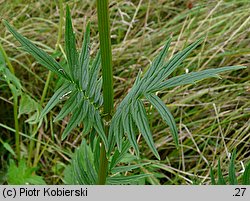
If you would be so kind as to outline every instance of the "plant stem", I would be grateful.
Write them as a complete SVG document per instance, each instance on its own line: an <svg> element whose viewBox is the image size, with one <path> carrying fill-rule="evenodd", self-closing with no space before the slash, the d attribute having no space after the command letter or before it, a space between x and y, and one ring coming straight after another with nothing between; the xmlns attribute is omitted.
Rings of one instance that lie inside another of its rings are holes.
<svg viewBox="0 0 250 201"><path fill-rule="evenodd" d="M0 42L0 51L2 54L9 68L11 73L14 74L15 74L14 69L5 51Z"/></svg>
<svg viewBox="0 0 250 201"><path fill-rule="evenodd" d="M13 93L14 101L14 114L15 130L15 138L16 150L17 158L18 162L19 162L21 158L20 147L20 138L19 129L18 114L18 100L17 95Z"/></svg>
<svg viewBox="0 0 250 201"><path fill-rule="evenodd" d="M114 102L113 87L113 83L112 60L111 41L110 32L109 9L108 4L108 0L97 0L97 4L98 26L100 43L101 61L102 67L103 89L104 107L105 121L108 122L111 120L112 116ZM108 162L104 145L102 143L101 147L100 162L100 166L98 176L98 184L102 185L106 183L107 171ZM105 127L105 132L107 136L108 134L109 127L108 123Z"/></svg>

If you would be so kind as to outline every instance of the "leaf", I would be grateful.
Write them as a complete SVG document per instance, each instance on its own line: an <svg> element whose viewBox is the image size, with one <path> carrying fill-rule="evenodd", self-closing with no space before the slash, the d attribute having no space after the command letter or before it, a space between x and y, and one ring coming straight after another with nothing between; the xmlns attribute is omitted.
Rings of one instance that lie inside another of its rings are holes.
<svg viewBox="0 0 250 201"><path fill-rule="evenodd" d="M92 182L89 178L87 171L86 173L86 168L84 168L84 162L82 158L84 157L79 158L79 156L77 156L77 158L72 161L73 166L73 170L71 171L73 171L74 179L74 184L87 185L93 184L92 183Z"/></svg>
<svg viewBox="0 0 250 201"><path fill-rule="evenodd" d="M92 126L95 122L95 111L96 111L95 107L90 101L89 99L87 103L88 103L88 113L87 117L89 120L91 124L91 128Z"/></svg>
<svg viewBox="0 0 250 201"><path fill-rule="evenodd" d="M82 143L78 149L77 148L74 154L73 154L70 166L66 169L64 173L65 177L64 181L68 184L88 185L92 185L97 183L97 173L95 168L94 167L94 161L96 160L92 151L91 152L91 147L88 146L85 139L83 139Z"/></svg>
<svg viewBox="0 0 250 201"><path fill-rule="evenodd" d="M86 114L85 108L83 108L83 105L85 101L84 99L82 100L78 103L77 107L73 112L73 113L72 117L71 117L69 122L62 135L61 139L64 140L68 135L71 131L72 130L82 121L82 118L84 118Z"/></svg>
<svg viewBox="0 0 250 201"><path fill-rule="evenodd" d="M250 185L250 162L249 162L245 169L242 179L244 179L242 181L242 185Z"/></svg>
<svg viewBox="0 0 250 201"><path fill-rule="evenodd" d="M103 124L101 117L99 113L100 112L96 110L94 116L95 122L94 127L97 132L102 140L106 149L107 151L108 149L108 141L104 131Z"/></svg>
<svg viewBox="0 0 250 201"><path fill-rule="evenodd" d="M212 185L216 185L216 183L213 170L211 166L210 168L210 173L211 181Z"/></svg>
<svg viewBox="0 0 250 201"><path fill-rule="evenodd" d="M81 52L79 56L79 65L80 67L78 72L80 76L80 83L82 87L83 90L86 90L89 80L89 71L88 67L89 63L89 58L90 52L89 54L90 34L90 25L88 22L86 29L86 31L84 36L84 40L82 46Z"/></svg>
<svg viewBox="0 0 250 201"><path fill-rule="evenodd" d="M84 138L82 143L84 148L84 158L86 166L86 172L87 172L89 177L92 182L92 184L96 184L97 182L97 173L93 166L93 162L92 161L94 160L93 157L93 152L92 154L91 150L87 144L85 139ZM79 152L78 151L79 157L77 158L81 158L83 155L83 153ZM92 160L91 162L90 159L91 157L92 159ZM96 160L98 160L98 159L94 159Z"/></svg>
<svg viewBox="0 0 250 201"><path fill-rule="evenodd" d="M67 4L66 11L66 16L65 35L65 46L67 59L68 61L69 69L71 76L72 80L77 81L76 78L80 77L79 76L77 69L78 63L78 54L76 48L76 44L75 35L73 31L72 23L71 19L69 6Z"/></svg>
<svg viewBox="0 0 250 201"><path fill-rule="evenodd" d="M231 156L230 164L229 169L229 181L230 185L237 185L237 178L235 172L235 166L234 166L236 155L236 150L234 150Z"/></svg>
<svg viewBox="0 0 250 201"><path fill-rule="evenodd" d="M111 152L113 152L115 145L116 142L115 141L114 127L114 123L111 122L110 124L108 136L108 146L109 148L106 154L106 157L109 158L111 154Z"/></svg>
<svg viewBox="0 0 250 201"><path fill-rule="evenodd" d="M65 103L60 112L57 116L53 121L54 122L61 120L71 112L74 111L77 106L78 101L82 98L81 97L80 92L74 91L70 97Z"/></svg>
<svg viewBox="0 0 250 201"><path fill-rule="evenodd" d="M220 162L220 158L218 161L218 185L226 185L226 183L222 174Z"/></svg>
<svg viewBox="0 0 250 201"><path fill-rule="evenodd" d="M94 97L94 101L95 103L99 103L100 106L102 104L100 100L102 97L101 91L102 87L102 83L103 83L102 79L99 79L97 82L95 89Z"/></svg>
<svg viewBox="0 0 250 201"><path fill-rule="evenodd" d="M115 151L113 156L112 157L110 164L110 168L111 172L112 170L124 157L127 153L130 147L130 144L128 140L127 140L123 142L122 150L121 151L117 150Z"/></svg>
<svg viewBox="0 0 250 201"><path fill-rule="evenodd" d="M203 39L201 38L187 47L183 50L179 52L172 57L167 64L163 66L164 72L164 79L174 71L188 55L201 43Z"/></svg>
<svg viewBox="0 0 250 201"><path fill-rule="evenodd" d="M124 172L128 172L130 171L144 166L150 164L149 162L147 163L143 163L132 165L124 166L120 166L113 168L112 172L111 170L112 174L114 174Z"/></svg>
<svg viewBox="0 0 250 201"><path fill-rule="evenodd" d="M10 145L6 142L2 142L2 140L0 140L3 145L4 148L8 151L15 157L16 157L16 155L14 151Z"/></svg>
<svg viewBox="0 0 250 201"><path fill-rule="evenodd" d="M70 80L70 78L67 73L63 70L62 66L57 62L49 55L44 51L41 49L40 49L26 38L24 37L20 34L5 20L3 20L4 24L13 35L21 44L23 46L24 50L31 54L37 61L45 67L58 75L63 77L66 79Z"/></svg>
<svg viewBox="0 0 250 201"><path fill-rule="evenodd" d="M115 185L130 184L138 181L139 180L150 176L150 174L141 174L139 175L124 176L120 176L108 177L107 180L107 184L111 185Z"/></svg>
<svg viewBox="0 0 250 201"><path fill-rule="evenodd" d="M45 107L42 111L39 119L41 120L59 101L66 95L72 92L72 86L69 84L65 84L61 86L54 94L49 101Z"/></svg>
<svg viewBox="0 0 250 201"><path fill-rule="evenodd" d="M22 88L20 81L15 75L11 73L11 72L6 66L6 64L3 56L1 50L0 53L0 74L8 84L9 83L11 82L18 90L21 90Z"/></svg>
<svg viewBox="0 0 250 201"><path fill-rule="evenodd" d="M99 82L97 82L101 64L101 60L100 51L99 51L96 56L91 68L90 69L90 76L88 85L87 92L88 93L90 98L92 98L94 96L95 90L97 87L97 83Z"/></svg>
<svg viewBox="0 0 250 201"><path fill-rule="evenodd" d="M176 145L178 148L178 132L176 124L174 119L171 113L164 103L161 100L158 96L151 94L147 94L146 97L150 102L157 110L160 114L162 118L166 123L170 127L173 138Z"/></svg>
<svg viewBox="0 0 250 201"><path fill-rule="evenodd" d="M121 117L119 117L115 120L117 121L117 125L115 126L114 127L114 132L117 144L118 150L121 151L122 149L122 140L124 129L124 128Z"/></svg>
<svg viewBox="0 0 250 201"><path fill-rule="evenodd" d="M39 110L39 106L40 106L37 102L28 95L24 93L21 94L21 98L20 102L18 118L23 114L30 114L35 111L38 111Z"/></svg>
<svg viewBox="0 0 250 201"><path fill-rule="evenodd" d="M74 179L75 179L74 173L72 172L73 170L72 164L70 164L66 166L63 173L64 176L63 181L64 184L71 185L77 184ZM71 161L72 163L72 160Z"/></svg>
<svg viewBox="0 0 250 201"><path fill-rule="evenodd" d="M138 128L145 140L148 145L156 157L156 158L160 160L160 157L156 149L153 141L152 134L150 130L149 125L147 118L146 112L143 106L143 104L141 100L137 100L131 112L134 120Z"/></svg>
<svg viewBox="0 0 250 201"><path fill-rule="evenodd" d="M193 72L185 74L171 78L166 81L162 82L159 86L155 87L150 90L152 92L161 90L165 90L165 89L183 85L188 84L193 84L197 81L207 78L214 77L219 73L227 71L242 69L247 68L243 66L228 66L230 67L225 67L214 69L210 69L198 72Z"/></svg>
<svg viewBox="0 0 250 201"><path fill-rule="evenodd" d="M165 46L164 47L161 51L159 55L156 57L148 70L145 74L144 79L146 79L150 77L157 72L160 67L162 67L163 63L167 53L170 46L171 40L171 38L169 38L166 42Z"/></svg>
<svg viewBox="0 0 250 201"><path fill-rule="evenodd" d="M13 95L15 101L16 98L17 100L17 98L21 93L21 91L16 88L13 84L9 84L9 87Z"/></svg>
<svg viewBox="0 0 250 201"><path fill-rule="evenodd" d="M10 164L8 170L7 176L7 180L8 184L13 185L23 185L27 184L40 185L44 185L46 184L43 179L43 178L34 174L35 170L35 168L31 168L27 167L24 159L20 160L20 161L18 166L16 166L14 161L12 160L10 160Z"/></svg>
<svg viewBox="0 0 250 201"><path fill-rule="evenodd" d="M122 117L123 125L125 133L127 133L128 138L130 142L130 143L134 149L137 156L138 158L139 156L139 149L136 138L133 128L133 123L131 115L129 113L129 108L126 108L125 111L122 112Z"/></svg>
<svg viewBox="0 0 250 201"><path fill-rule="evenodd" d="M86 112L88 112L86 116L83 120L84 126L84 128L82 132L84 133L82 134L88 134L86 133L90 132L91 129L93 124L88 117L88 115L89 111Z"/></svg>
<svg viewBox="0 0 250 201"><path fill-rule="evenodd" d="M190 45L183 50L184 51L179 52L172 57L160 70L155 73L156 77L153 77L153 79L149 79L147 82L146 87L147 85L147 91L150 91L153 86L154 88L156 84L157 85L163 80L167 78L180 64L191 52L193 50L201 43L202 39L200 39Z"/></svg>
<svg viewBox="0 0 250 201"><path fill-rule="evenodd" d="M92 184L92 183L88 176L88 173L86 172L85 163L83 159L83 157L79 157L78 153L77 151L75 158L73 158L72 163L71 161L73 167L72 172L73 180L74 184L83 185L88 185Z"/></svg>
<svg viewBox="0 0 250 201"><path fill-rule="evenodd" d="M99 137L94 139L96 140L95 145L93 152L95 161L94 159L94 161L95 169L98 170L99 170L100 161L97 159L100 159L100 139Z"/></svg>

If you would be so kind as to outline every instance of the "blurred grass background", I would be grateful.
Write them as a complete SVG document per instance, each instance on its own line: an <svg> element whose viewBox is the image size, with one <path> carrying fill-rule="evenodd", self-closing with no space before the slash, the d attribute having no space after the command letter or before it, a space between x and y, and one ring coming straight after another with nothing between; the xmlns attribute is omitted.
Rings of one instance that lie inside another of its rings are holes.
<svg viewBox="0 0 250 201"><path fill-rule="evenodd" d="M168 37L172 36L173 40L168 57L182 49L199 38L204 37L204 41L200 47L196 49L174 73L174 75L211 68L233 65L243 65L249 67L243 70L222 74L222 79L209 79L202 81L195 85L174 88L159 95L169 107L175 118L178 126L181 145L179 150L176 149L168 128L160 119L156 111L149 108L154 139L162 160L157 162L143 140L139 141L143 160L150 161L151 165L141 168L140 172L154 173L147 182L153 184L210 184L209 166L217 167L218 159L221 158L223 174L227 176L230 153L236 148L237 154L235 163L237 174L243 170L250 157L250 78L249 74L250 52L250 0L216 0L212 1L198 0L177 1L163 0L110 0L111 18L111 28L114 70L115 94L116 105L123 98L131 87L137 74L140 70L144 72L162 47ZM49 53L53 53L57 40L59 20L58 2L45 0L41 1L27 0L0 0L0 7L1 19L6 19L17 28L19 32L33 41ZM48 184L62 184L63 172L75 147L80 143L79 130L75 130L73 135L65 142L61 142L59 138L67 122L67 118L57 124L52 124L52 117L56 114L49 114L47 123L39 129L39 138L42 142L39 152L41 156L39 163L39 175L43 176ZM21 81L27 92L36 100L40 101L48 71L35 62L31 56L17 48L19 44L0 22L0 42L5 50L15 70L16 75ZM80 1L66 1L70 6L79 49L80 48L86 24L91 20L91 31L92 53L95 54L99 46L98 42L97 19L95 1L90 0ZM1 138L14 146L14 135L12 130L14 126L11 93L7 88L0 88L0 132ZM0 146L1 156L1 172L5 173L7 166L7 160L10 156L4 148ZM30 136L29 126L24 122L27 116L22 115L20 119L20 131L25 135ZM49 90L44 106L53 93L57 81L54 76L51 81ZM23 156L27 155L27 143L24 136L21 147ZM57 107L53 111L57 113L61 108ZM62 37L61 45L64 46Z"/></svg>

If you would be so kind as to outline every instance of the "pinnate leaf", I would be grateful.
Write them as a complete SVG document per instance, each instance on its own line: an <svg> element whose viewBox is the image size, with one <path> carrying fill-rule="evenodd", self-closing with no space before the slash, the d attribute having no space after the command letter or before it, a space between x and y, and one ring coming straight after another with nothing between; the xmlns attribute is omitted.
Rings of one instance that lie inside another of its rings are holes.
<svg viewBox="0 0 250 201"><path fill-rule="evenodd" d="M15 37L21 44L24 49L25 50L33 56L37 61L48 69L57 74L65 78L66 79L70 80L69 76L64 70L60 64L56 61L49 55L46 52L39 48L26 38L24 37L20 34L5 20L3 20L3 21L5 25L8 29Z"/></svg>

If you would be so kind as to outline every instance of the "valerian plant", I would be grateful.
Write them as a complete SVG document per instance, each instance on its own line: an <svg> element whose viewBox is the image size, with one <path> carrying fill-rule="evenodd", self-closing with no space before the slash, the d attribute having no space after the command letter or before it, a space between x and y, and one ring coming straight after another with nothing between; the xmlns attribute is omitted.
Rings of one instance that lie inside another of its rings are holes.
<svg viewBox="0 0 250 201"><path fill-rule="evenodd" d="M3 21L8 29L21 44L23 49L30 54L42 65L63 79L63 83L53 95L40 115L40 120L60 102L65 101L61 110L54 120L55 121L61 120L68 115L72 115L61 137L64 141L72 130L83 123L84 127L82 132L89 135L89 140L83 139L82 143L76 151L72 158L71 164L66 168L64 182L68 184L127 184L149 176L145 174L125 176L123 173L147 165L147 163L141 163L133 165L126 165L123 159L132 147L136 155L135 159L140 157L139 148L137 141L137 136L140 132L156 158L160 160L160 156L155 146L150 128L146 110L144 105L145 101L149 102L159 112L164 122L169 126L174 142L178 148L178 130L173 116L165 104L155 93L161 91L174 87L194 83L205 78L216 77L218 73L246 68L242 66L231 66L189 73L167 79L170 74L175 70L190 53L194 49L201 44L202 39L195 42L173 56L169 61L165 62L166 56L172 40L168 39L164 47L152 63L150 67L143 75L139 73L132 88L118 106L109 120L106 118L105 103L105 99L103 93L106 89L105 83L110 82L112 85L112 71L109 71L110 75L100 76L100 67L104 74L106 65L111 69L111 52L109 48L105 49L105 44L110 44L110 36L109 29L103 31L102 29L109 27L109 20L102 21L103 17L108 19L108 4L107 0L101 1L97 0L97 4L98 14L105 16L99 16L98 21L101 49L101 54L99 51L91 63L90 60L90 24L87 25L81 50L77 50L75 36L71 19L69 7L67 5L65 32L65 47L67 66L64 67L45 52L19 33L6 21ZM106 157L106 162L101 160ZM118 166L121 161L123 165ZM100 176L105 178L100 180Z"/></svg>

